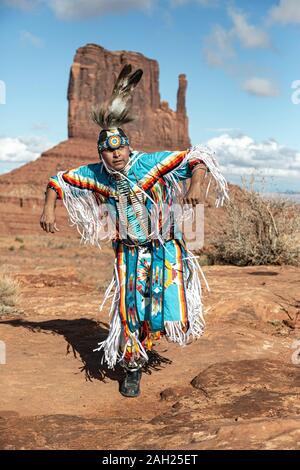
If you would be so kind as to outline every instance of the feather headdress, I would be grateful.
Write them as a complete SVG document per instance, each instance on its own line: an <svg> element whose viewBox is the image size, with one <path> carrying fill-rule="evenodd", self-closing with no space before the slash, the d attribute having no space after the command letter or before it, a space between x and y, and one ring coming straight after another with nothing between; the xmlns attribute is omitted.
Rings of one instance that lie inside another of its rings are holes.
<svg viewBox="0 0 300 470"><path fill-rule="evenodd" d="M101 128L107 130L112 129L116 129L129 122L133 121L134 117L131 113L131 109L133 93L143 74L143 70L139 69L132 73L132 68L131 64L126 64L122 69L115 83L111 97L107 101L100 105L99 110L92 110L92 118Z"/></svg>

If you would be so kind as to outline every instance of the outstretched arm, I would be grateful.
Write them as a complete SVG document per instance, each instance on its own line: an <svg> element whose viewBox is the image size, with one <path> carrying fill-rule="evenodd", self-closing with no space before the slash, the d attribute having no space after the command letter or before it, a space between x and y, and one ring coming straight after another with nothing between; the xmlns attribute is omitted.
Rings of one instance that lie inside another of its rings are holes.
<svg viewBox="0 0 300 470"><path fill-rule="evenodd" d="M76 189L79 194L81 189L93 191L97 189L94 177L94 173L96 166L94 163L89 165L83 166L63 172L60 180L57 175L50 177L47 186L45 194L45 201L43 211L40 220L40 226L44 231L54 233L59 230L56 225L55 213L56 201L58 199L64 200L65 197L64 190L69 186L74 188L73 193L74 197L76 194Z"/></svg>
<svg viewBox="0 0 300 470"><path fill-rule="evenodd" d="M188 191L183 199L183 203L195 205L201 202L202 204L204 201L204 193L205 195L204 189L206 189L206 184L205 184L207 180L205 179L207 168L203 165L197 165L193 171L190 184Z"/></svg>
<svg viewBox="0 0 300 470"><path fill-rule="evenodd" d="M54 233L59 230L56 225L55 210L56 205L57 193L50 187L48 187L45 194L45 199L43 211L40 220L40 225L42 229L48 233Z"/></svg>
<svg viewBox="0 0 300 470"><path fill-rule="evenodd" d="M94 175L93 170L94 164L86 166L83 166L63 172L62 176L59 180L58 175L50 176L45 193L45 201L44 206L40 220L40 226L44 231L54 233L59 230L56 225L55 210L57 198L58 199L64 200L64 187L71 186L75 188L73 192L75 194L76 189L78 190L83 189L94 190Z"/></svg>
<svg viewBox="0 0 300 470"><path fill-rule="evenodd" d="M49 179L46 191L46 197L44 209L40 221L41 228L47 232L53 233L58 230L56 225L55 216L55 203L56 199L61 199L67 211L71 225L75 225L81 236L81 242L90 244L100 246L99 240L108 235L103 232L102 212L105 211L105 203L109 198L111 193L111 189L107 184L99 168L99 163L85 165L66 171L61 171Z"/></svg>
<svg viewBox="0 0 300 470"><path fill-rule="evenodd" d="M215 184L216 194L216 206L222 205L225 199L229 199L228 192L228 185L214 156L214 153L208 147L197 145L183 152L175 151L156 152L151 154L142 154L141 163L144 173L139 181L139 185L145 190L150 189L156 182L159 178L163 178L172 187L176 187L177 183L183 180L192 178L193 180L191 190L189 194L189 198L198 199L198 196L195 196L196 189L199 189L198 176L193 179L193 175L196 170L198 174L198 166L206 170L200 173L209 173L208 181L213 180Z"/></svg>

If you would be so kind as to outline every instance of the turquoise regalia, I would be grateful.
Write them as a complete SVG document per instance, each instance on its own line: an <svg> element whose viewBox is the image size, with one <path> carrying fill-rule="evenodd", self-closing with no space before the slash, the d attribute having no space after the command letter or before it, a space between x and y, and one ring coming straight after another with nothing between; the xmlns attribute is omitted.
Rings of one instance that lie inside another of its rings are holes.
<svg viewBox="0 0 300 470"><path fill-rule="evenodd" d="M100 344L98 350L103 350L105 359L109 367L114 367L118 360L143 358L147 361L147 350L151 350L152 340L163 333L168 340L184 344L201 336L204 329L204 324L198 263L194 256L187 250L178 219L169 217L172 213L171 209L177 201L181 190L181 182L191 177L196 166L202 165L209 176L215 180L217 189L216 205L222 204L227 195L227 185L211 152L205 147L197 146L185 151L169 151L149 153L132 151L129 162L123 171L111 174L101 162L78 167L58 174L50 178L48 186L54 189L62 200L68 212L71 223L76 226L81 235L83 243L90 243L100 246L103 239L111 238L115 256L115 262L113 279L105 295L104 301L112 296L110 315L110 329L107 339ZM109 214L109 223L105 215Z"/></svg>

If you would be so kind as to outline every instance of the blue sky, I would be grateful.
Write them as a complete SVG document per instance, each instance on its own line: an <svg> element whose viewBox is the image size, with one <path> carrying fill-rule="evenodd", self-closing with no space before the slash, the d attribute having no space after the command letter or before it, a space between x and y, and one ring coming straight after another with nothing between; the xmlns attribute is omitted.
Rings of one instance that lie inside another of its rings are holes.
<svg viewBox="0 0 300 470"><path fill-rule="evenodd" d="M175 108L179 73L186 73L188 81L187 105L192 143L207 143L216 151L217 157L229 181L240 182L240 177L254 171L268 178L270 188L281 190L291 189L300 191L300 141L299 136L300 92L292 88L292 82L300 89L299 51L300 47L300 0L234 0L11 0L0 0L0 148L0 173L5 172L39 156L42 151L67 138L67 102L66 95L70 69L76 49L88 43L96 43L110 50L124 50L137 51L160 62L160 97Z"/></svg>

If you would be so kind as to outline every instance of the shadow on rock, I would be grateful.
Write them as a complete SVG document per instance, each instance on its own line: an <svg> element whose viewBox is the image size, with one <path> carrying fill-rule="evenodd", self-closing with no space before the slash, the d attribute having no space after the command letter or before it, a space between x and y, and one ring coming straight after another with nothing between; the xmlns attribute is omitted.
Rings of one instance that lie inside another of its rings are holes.
<svg viewBox="0 0 300 470"><path fill-rule="evenodd" d="M102 351L93 352L93 349L97 348L98 343L106 339L108 332L108 325L94 320L83 318L70 320L60 319L51 320L40 322L27 321L19 319L1 321L0 323L10 325L14 327L21 327L26 328L35 333L49 333L63 336L67 343L67 348L66 355L72 352L75 358L79 356L83 364L80 368L80 371L85 373L86 380L92 381L93 379L105 382L106 378L117 381L120 383L124 376L123 369L117 365L115 370L109 369L106 364L102 362L104 358ZM162 356L154 351L149 352L149 361L144 368L144 372L150 374L154 371L158 370L164 365L170 364L172 361Z"/></svg>

